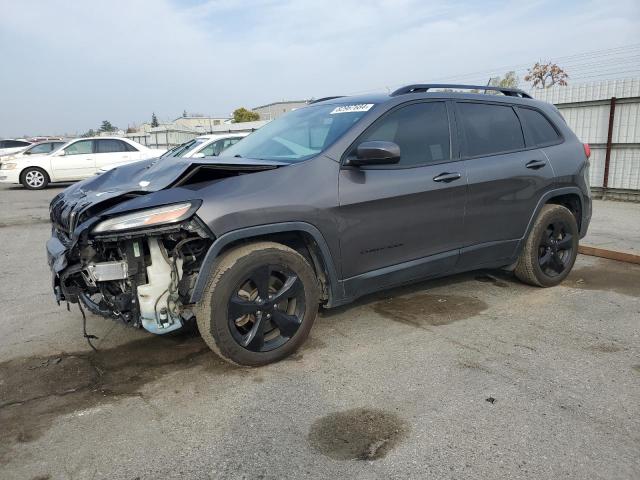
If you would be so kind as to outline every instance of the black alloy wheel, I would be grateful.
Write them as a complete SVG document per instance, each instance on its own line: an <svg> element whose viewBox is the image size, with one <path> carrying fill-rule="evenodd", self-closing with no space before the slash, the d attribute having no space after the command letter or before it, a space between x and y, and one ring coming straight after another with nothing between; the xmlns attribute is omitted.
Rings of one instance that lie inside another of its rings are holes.
<svg viewBox="0 0 640 480"><path fill-rule="evenodd" d="M228 323L232 336L240 346L254 352L266 352L280 347L296 334L301 324L305 309L305 294L303 285L299 277L285 266L268 264L257 267L237 287L228 302Z"/></svg>
<svg viewBox="0 0 640 480"><path fill-rule="evenodd" d="M572 262L573 256L573 249L574 239L569 226L560 220L556 220L547 226L541 237L538 249L538 263L542 272L550 277L554 277L562 274L569 266Z"/></svg>
<svg viewBox="0 0 640 480"><path fill-rule="evenodd" d="M219 257L199 302L194 307L198 327L203 339L211 349L227 362L237 365L252 367L261 366L281 360L295 352L306 340L317 316L321 293L320 283L310 262L299 252L286 245L269 241L257 241L231 248Z"/></svg>
<svg viewBox="0 0 640 480"><path fill-rule="evenodd" d="M569 274L576 260L579 243L579 231L576 218L572 212L564 206L555 204L548 204L543 206L519 254L514 273L520 280L528 284L541 287L552 287L562 282Z"/></svg>

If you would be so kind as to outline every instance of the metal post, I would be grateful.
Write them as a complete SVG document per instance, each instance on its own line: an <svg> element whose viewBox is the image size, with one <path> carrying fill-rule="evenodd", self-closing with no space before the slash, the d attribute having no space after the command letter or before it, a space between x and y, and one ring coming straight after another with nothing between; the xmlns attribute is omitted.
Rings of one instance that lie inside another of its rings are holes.
<svg viewBox="0 0 640 480"><path fill-rule="evenodd" d="M614 121L615 113L616 101L616 97L612 97L610 100L610 109L606 150L604 170L603 189L603 197L608 187L609 170L612 145L612 137Z"/></svg>

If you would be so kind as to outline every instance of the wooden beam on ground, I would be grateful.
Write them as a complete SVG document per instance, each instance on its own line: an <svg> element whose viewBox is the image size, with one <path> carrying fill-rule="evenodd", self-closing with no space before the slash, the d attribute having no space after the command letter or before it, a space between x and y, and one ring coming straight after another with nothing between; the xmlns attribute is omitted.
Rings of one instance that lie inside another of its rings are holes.
<svg viewBox="0 0 640 480"><path fill-rule="evenodd" d="M640 255L627 252L618 251L597 247L586 245L580 245L578 251L582 254L615 260L629 263L640 264Z"/></svg>

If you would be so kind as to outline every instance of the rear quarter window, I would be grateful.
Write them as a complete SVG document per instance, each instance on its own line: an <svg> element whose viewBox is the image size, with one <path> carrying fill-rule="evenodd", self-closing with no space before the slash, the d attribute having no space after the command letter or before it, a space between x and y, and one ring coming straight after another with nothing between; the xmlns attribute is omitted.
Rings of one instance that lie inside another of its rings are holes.
<svg viewBox="0 0 640 480"><path fill-rule="evenodd" d="M524 135L517 115L511 106L490 104L459 102L458 107L466 142L466 156L472 157L477 156L484 156L523 149L525 148Z"/></svg>
<svg viewBox="0 0 640 480"><path fill-rule="evenodd" d="M560 137L557 131L547 118L541 113L539 111L528 108L519 107L518 112L522 120L524 130L527 136L528 141L533 145L547 145L559 142Z"/></svg>

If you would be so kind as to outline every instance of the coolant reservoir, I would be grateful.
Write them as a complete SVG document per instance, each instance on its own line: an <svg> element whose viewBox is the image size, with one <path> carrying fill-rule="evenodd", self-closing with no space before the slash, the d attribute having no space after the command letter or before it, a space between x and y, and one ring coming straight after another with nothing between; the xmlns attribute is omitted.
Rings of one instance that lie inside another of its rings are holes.
<svg viewBox="0 0 640 480"><path fill-rule="evenodd" d="M148 243L152 265L146 267L148 283L144 285L139 285L137 291L141 317L143 327L148 331L155 334L164 334L179 328L183 325L180 318L175 318L165 313L161 316L161 312L170 312L168 304L172 268L163 254L161 245L158 237L148 237ZM181 271L180 264L177 271Z"/></svg>

